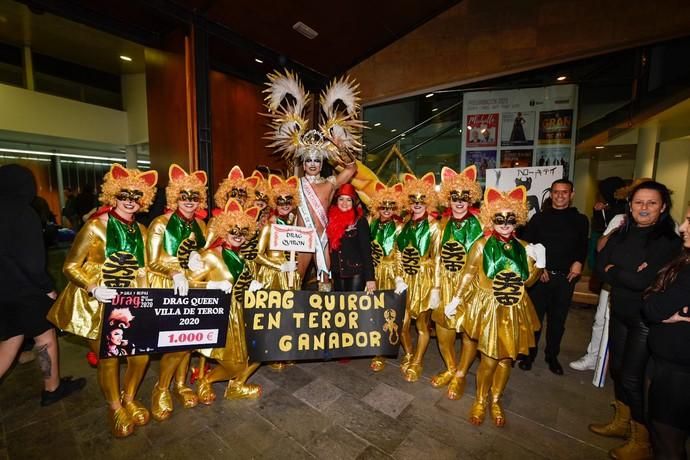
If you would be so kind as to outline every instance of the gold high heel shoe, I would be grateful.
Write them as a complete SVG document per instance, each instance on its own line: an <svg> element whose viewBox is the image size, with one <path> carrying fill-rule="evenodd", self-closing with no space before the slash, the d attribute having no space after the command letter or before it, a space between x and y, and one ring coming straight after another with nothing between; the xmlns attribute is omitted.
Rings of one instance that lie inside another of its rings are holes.
<svg viewBox="0 0 690 460"><path fill-rule="evenodd" d="M225 399L235 400L242 399L258 399L262 393L262 389L260 385L243 383L230 382L226 390L224 395Z"/></svg>
<svg viewBox="0 0 690 460"><path fill-rule="evenodd" d="M448 399L453 400L459 400L464 393L465 384L466 382L465 377L461 377L456 375L453 377L448 385L447 394Z"/></svg>
<svg viewBox="0 0 690 460"><path fill-rule="evenodd" d="M445 386L449 384L453 378L455 374L456 370L454 369L449 369L439 373L433 376L431 380L431 385L435 388L440 388Z"/></svg>
<svg viewBox="0 0 690 460"><path fill-rule="evenodd" d="M124 407L114 410L109 408L109 422L111 426L111 432L114 437L119 438L127 437L133 433L134 429L134 422L128 412Z"/></svg>
<svg viewBox="0 0 690 460"><path fill-rule="evenodd" d="M174 393L176 397L183 406L185 408L192 408L198 405L199 399L197 395L192 388L190 388L182 384L179 385L175 384L174 389Z"/></svg>
<svg viewBox="0 0 690 460"><path fill-rule="evenodd" d="M173 404L171 394L168 389L160 389L157 383L154 387L152 394L151 409L151 413L154 419L159 422L169 419L173 411Z"/></svg>

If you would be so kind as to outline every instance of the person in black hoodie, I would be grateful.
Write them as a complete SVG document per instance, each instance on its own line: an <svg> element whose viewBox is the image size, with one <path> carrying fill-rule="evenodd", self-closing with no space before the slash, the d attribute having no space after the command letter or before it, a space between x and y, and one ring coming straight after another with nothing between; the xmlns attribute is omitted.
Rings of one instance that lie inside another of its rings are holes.
<svg viewBox="0 0 690 460"><path fill-rule="evenodd" d="M539 280L529 291L529 295L533 302L540 321L547 317L545 358L551 372L558 375L563 375L563 369L558 360L560 345L565 329L565 324L572 299L576 279L580 276L587 255L588 235L588 218L571 206L574 190L573 183L566 179L560 179L553 182L550 189L551 206L544 209L530 220L523 235L524 239L530 243L545 245L546 251L546 267ZM537 353L537 348L541 331L536 331L535 336L535 347L531 348L529 355L519 362L519 367L523 370L530 370Z"/></svg>
<svg viewBox="0 0 690 460"><path fill-rule="evenodd" d="M46 319L46 315L57 295L52 281L46 271L46 255L39 215L30 205L36 194L35 180L30 170L19 165L11 164L0 167L0 206L5 217L0 222L0 315L0 379L14 362L25 337L34 337L37 355L43 377L44 387L40 405L49 405L84 387L86 382L84 378L74 379L70 377L59 378L58 344L55 329Z"/></svg>
<svg viewBox="0 0 690 460"><path fill-rule="evenodd" d="M597 257L597 271L602 280L611 285L611 315L609 328L610 359L609 364L614 385L616 413L613 420L606 424L591 424L588 429L600 435L628 439L627 443L608 452L614 458L651 458L651 447L644 414L644 376L649 357L647 338L649 330L642 317L643 300L641 295L652 283L663 266L676 256L680 247L680 239L675 231L675 224L670 214L671 205L670 192L664 185L654 181L647 181L641 183L631 190L628 200L629 205L626 213L625 226L613 234Z"/></svg>
<svg viewBox="0 0 690 460"><path fill-rule="evenodd" d="M663 268L654 283L645 293L644 315L650 323L648 342L654 363L654 368L649 391L649 415L653 449L656 459L681 460L687 458L686 441L690 433L690 360L690 262L690 207L680 228L683 239L683 248L677 258Z"/></svg>

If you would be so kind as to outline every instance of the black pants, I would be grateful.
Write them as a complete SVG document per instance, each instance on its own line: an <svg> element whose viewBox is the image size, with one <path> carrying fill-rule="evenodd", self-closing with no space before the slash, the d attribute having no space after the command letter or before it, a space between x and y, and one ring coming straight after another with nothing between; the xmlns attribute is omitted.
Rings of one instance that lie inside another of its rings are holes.
<svg viewBox="0 0 690 460"><path fill-rule="evenodd" d="M568 281L566 273L554 273L549 272L550 280L546 283L539 281L529 290L529 295L535 306L536 312L542 325L542 330L535 332L535 347L530 349L530 357L533 361L537 354L537 348L541 334L544 329L544 317L547 317L546 334L546 342L545 353L547 357L557 357L560 352L560 344L565 331L565 325L572 299L575 283Z"/></svg>
<svg viewBox="0 0 690 460"><path fill-rule="evenodd" d="M685 366L669 363L659 358L654 358L654 370L649 391L649 418L651 422L650 430L652 437L655 458L667 460L686 459L687 455L685 445L690 432L690 379L690 366Z"/></svg>
<svg viewBox="0 0 690 460"><path fill-rule="evenodd" d="M363 291L365 287L365 283L361 274L357 274L350 278L342 278L336 275L333 280L334 286L334 291Z"/></svg>
<svg viewBox="0 0 690 460"><path fill-rule="evenodd" d="M646 369L650 356L647 344L648 328L639 315L633 315L625 316L613 314L610 319L609 328L609 342L610 354L609 363L611 375L614 382L614 390L616 399L622 402L630 407L632 419L639 423L645 424L644 405L644 382ZM636 308L632 304L629 308Z"/></svg>

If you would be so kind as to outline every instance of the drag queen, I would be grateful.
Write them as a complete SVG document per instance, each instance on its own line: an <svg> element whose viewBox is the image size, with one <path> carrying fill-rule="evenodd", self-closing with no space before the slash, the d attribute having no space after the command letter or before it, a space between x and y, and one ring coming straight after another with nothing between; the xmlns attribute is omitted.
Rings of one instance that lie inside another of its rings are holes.
<svg viewBox="0 0 690 460"><path fill-rule="evenodd" d="M492 420L496 426L504 426L505 415L500 404L500 400L508 380L513 362L519 354L526 354L534 344L534 332L540 328L539 320L525 289L537 280L545 263L545 251L542 245L528 245L514 236L517 226L524 225L527 219L526 188L520 186L505 194L491 188L487 189L480 216L484 227L491 230L491 234L480 239L471 248L459 292L463 301L459 311L465 310L457 319L457 330L464 333L475 342L476 349L481 353L481 361L477 373L477 391L475 401L470 411L469 422L475 425L482 424L489 404Z"/></svg>
<svg viewBox="0 0 690 460"><path fill-rule="evenodd" d="M201 252L202 268L192 272L190 284L194 287L204 287L208 289L219 289L232 294L226 343L225 347L200 351L206 356L216 360L218 365L198 380L197 394L201 403L210 405L216 397L211 384L218 381L230 380L224 395L226 399L257 399L261 393L261 386L252 384L246 384L247 380L258 367L260 363L250 363L248 357L242 308L243 294L246 289L256 290L262 285L254 280L254 276L240 254L241 247L247 242L247 237L256 233L256 220L260 209L252 207L244 211L239 203L231 198L227 203L223 212L217 215L210 224L209 232L219 236L209 247Z"/></svg>
<svg viewBox="0 0 690 460"><path fill-rule="evenodd" d="M440 197L444 206L450 210L450 215L442 220L440 246L437 251L440 255L441 307L433 311L432 318L435 322L438 344L446 369L432 377L431 384L437 388L447 386L447 398L454 400L459 399L464 391L465 377L476 355L476 349L469 338L464 334L460 362L456 363L455 341L456 337L455 322L462 315L456 311L460 305L461 294L458 290L466 267L467 255L475 242L483 236L482 225L471 209L472 204L481 201L481 186L476 182L477 174L476 166L472 165L459 174L447 167L442 168L441 175L442 183Z"/></svg>
<svg viewBox="0 0 690 460"><path fill-rule="evenodd" d="M63 271L69 283L58 298L48 314L48 319L61 329L87 339L90 349L98 354L102 329L103 303L109 302L118 295L113 288L138 287L148 287L145 256L146 228L135 221L135 213L146 211L153 201L157 179L157 171L142 172L115 164L105 176L99 199L105 206L92 217L79 232L65 261ZM109 417L114 437L124 437L133 433L135 425L141 426L148 423L150 415L144 405L134 399L149 359L148 355L126 356L127 364L123 387L120 386L120 358L99 359L97 371L99 384L110 409Z"/></svg>
<svg viewBox="0 0 690 460"><path fill-rule="evenodd" d="M197 171L189 175L179 166L174 164L169 167L169 182L166 188L167 212L153 220L149 227L147 248L149 283L152 288L174 288L175 293L183 296L187 295L189 283L185 273L189 266L190 253L199 258L197 251L205 246L205 222L195 214L206 207L206 189L207 177L205 171ZM174 375L175 382L173 393L185 409L197 406L198 399L193 389L189 388L185 384L191 354L190 350L163 354L160 364L160 373L158 381L154 386L152 397L151 410L154 419L162 421L170 417L173 410L172 396L169 387Z"/></svg>
<svg viewBox="0 0 690 460"><path fill-rule="evenodd" d="M395 243L402 227L399 218L403 188L401 183L388 187L378 181L375 186L375 191L372 195L370 205L371 212L370 221L370 230L371 248L376 284L379 290L395 290L399 295L408 288L401 276L402 272ZM385 357L376 355L371 362L370 367L375 373L383 370L385 366Z"/></svg>
<svg viewBox="0 0 690 460"><path fill-rule="evenodd" d="M439 224L427 211L436 207L437 200L434 174L430 172L418 180L413 174L404 174L403 195L408 198L410 216L397 237L397 246L400 253L404 282L408 285L406 310L401 337L401 343L405 354L401 362L401 367L405 380L412 382L416 381L421 377L423 366L423 358L430 340L430 327L431 311L440 305L440 258L437 251L441 234ZM413 349L410 331L411 319L415 319L418 336L416 347Z"/></svg>

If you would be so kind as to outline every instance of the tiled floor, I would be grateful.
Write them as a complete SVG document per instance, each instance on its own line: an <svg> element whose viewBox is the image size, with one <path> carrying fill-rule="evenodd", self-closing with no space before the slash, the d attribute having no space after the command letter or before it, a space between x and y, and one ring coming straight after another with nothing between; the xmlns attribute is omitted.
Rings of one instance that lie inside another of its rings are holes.
<svg viewBox="0 0 690 460"><path fill-rule="evenodd" d="M504 399L508 424L503 428L495 428L489 419L479 428L467 423L467 414L473 400L474 376L469 380L464 397L459 401L447 401L442 391L430 387L429 378L442 367L435 343L430 344L426 359L423 379L413 384L403 381L395 361L378 374L369 371L368 360L354 360L347 364L332 362L298 364L278 373L263 365L251 380L264 386L264 394L259 401L243 402L220 400L210 407L202 406L189 410L177 409L169 421L162 423L152 421L129 438L118 440L111 438L106 421L106 411L93 371L84 359L86 348L74 337L62 337L61 345L63 375L87 376L88 384L83 392L48 408L39 407L40 379L36 364L17 365L0 385L0 459L61 459L156 458L160 459L239 458L352 458L441 459L445 458L480 459L594 459L607 457L607 450L619 444L617 440L602 438L588 432L587 423L610 417L611 385L599 390L591 385L592 373L570 371L559 377L550 373L541 358L530 373L514 368ZM593 310L572 309L560 359L563 365L580 355L588 340ZM138 396L148 405L158 365L153 361ZM216 392L222 397L224 384L217 383Z"/></svg>

